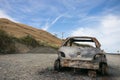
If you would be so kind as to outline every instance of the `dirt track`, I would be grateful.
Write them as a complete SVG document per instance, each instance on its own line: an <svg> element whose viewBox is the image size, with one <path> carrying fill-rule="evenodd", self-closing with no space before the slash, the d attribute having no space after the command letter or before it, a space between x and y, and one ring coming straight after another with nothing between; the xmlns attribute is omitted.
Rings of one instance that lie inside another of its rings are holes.
<svg viewBox="0 0 120 80"><path fill-rule="evenodd" d="M77 73L73 73L73 71L72 70L60 72L56 72L53 70L53 66L54 60L55 60L57 55L55 54L10 54L6 55L0 55L0 80L90 80L90 77L87 76L87 71L78 71ZM95 80L97 79L98 80L120 80L120 55L107 55L108 61L109 67L110 65L109 74L105 76L100 76L102 75L98 74Z"/></svg>

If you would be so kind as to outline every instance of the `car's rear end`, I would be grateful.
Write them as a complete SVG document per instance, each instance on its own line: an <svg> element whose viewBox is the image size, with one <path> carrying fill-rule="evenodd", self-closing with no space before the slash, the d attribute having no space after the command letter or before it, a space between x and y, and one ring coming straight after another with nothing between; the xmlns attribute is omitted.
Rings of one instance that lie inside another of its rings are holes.
<svg viewBox="0 0 120 80"><path fill-rule="evenodd" d="M70 59L68 58L62 58L60 62L61 62L61 66L64 67L70 67L75 68L88 69L98 70L99 68L99 62L95 62L90 58L79 58L81 59L77 58Z"/></svg>
<svg viewBox="0 0 120 80"><path fill-rule="evenodd" d="M61 47L59 50L59 54L58 52L59 55L60 63L62 67L69 67L76 68L87 69L91 69L98 70L99 68L99 64L100 60L97 59L97 60L94 59L95 55L96 55L102 51L98 48L88 47L83 47L85 48L81 47Z"/></svg>

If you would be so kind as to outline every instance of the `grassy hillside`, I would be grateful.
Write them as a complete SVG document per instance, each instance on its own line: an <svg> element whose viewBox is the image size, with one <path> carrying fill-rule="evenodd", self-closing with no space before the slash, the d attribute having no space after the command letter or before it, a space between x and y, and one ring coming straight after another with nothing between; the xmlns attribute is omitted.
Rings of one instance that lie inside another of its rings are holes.
<svg viewBox="0 0 120 80"><path fill-rule="evenodd" d="M19 38L29 35L36 39L38 41L44 44L45 45L56 46L60 46L61 42L61 40L60 39L45 31L40 29L37 29L27 25L19 23L16 23L4 18L0 18L0 29L4 30L5 31L9 34L15 37Z"/></svg>
<svg viewBox="0 0 120 80"><path fill-rule="evenodd" d="M20 38L17 38L6 33L5 31L1 30L0 31L0 53L9 53L22 52L26 52L33 48L41 46L45 46L43 45L40 44L42 43L38 43L40 42L36 40L32 37L28 35Z"/></svg>

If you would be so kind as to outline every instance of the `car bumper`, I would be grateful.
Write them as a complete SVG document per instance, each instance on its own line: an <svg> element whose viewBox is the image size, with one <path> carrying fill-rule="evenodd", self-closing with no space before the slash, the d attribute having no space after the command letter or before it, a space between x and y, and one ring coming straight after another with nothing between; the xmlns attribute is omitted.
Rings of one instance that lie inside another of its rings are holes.
<svg viewBox="0 0 120 80"><path fill-rule="evenodd" d="M62 59L61 62L61 66L64 67L69 67L78 68L87 69L91 69L98 70L99 68L99 63L97 63L90 61L80 60L76 60L72 59L74 60L68 59Z"/></svg>

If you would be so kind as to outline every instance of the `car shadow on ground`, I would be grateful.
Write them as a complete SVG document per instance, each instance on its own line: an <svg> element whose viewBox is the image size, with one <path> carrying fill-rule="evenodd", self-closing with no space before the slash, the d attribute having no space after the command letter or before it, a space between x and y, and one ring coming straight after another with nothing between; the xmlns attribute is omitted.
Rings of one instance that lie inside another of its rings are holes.
<svg viewBox="0 0 120 80"><path fill-rule="evenodd" d="M103 74L102 76L100 72L97 72L97 76L93 79L90 78L92 77L88 76L88 70L84 69L78 69L74 70L73 68L65 68L65 69L58 72L59 71L56 71L52 68L46 68L39 71L38 70L38 75L46 75L44 76L49 75L49 77L52 77L57 76L55 78L59 77L60 76L64 77L62 78L57 79L59 80L64 78L68 80L69 78L67 77L72 76L72 78L70 80L72 80L73 77L73 79L76 77L81 77L81 80L86 80L82 78L85 78L83 77L89 78L89 80L115 80L115 78L120 77L120 73L119 75L116 71L118 70L114 68L111 68L110 66L108 74L104 75ZM77 80L76 78L75 80Z"/></svg>

